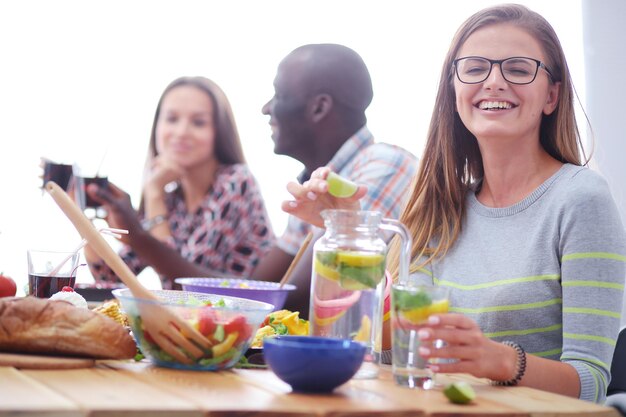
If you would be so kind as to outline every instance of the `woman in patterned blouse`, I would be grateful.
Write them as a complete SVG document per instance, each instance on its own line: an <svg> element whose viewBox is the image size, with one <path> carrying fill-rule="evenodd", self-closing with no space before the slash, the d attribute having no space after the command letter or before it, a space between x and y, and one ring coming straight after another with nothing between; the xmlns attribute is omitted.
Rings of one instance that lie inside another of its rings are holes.
<svg viewBox="0 0 626 417"><path fill-rule="evenodd" d="M89 187L87 191L95 200L101 201L108 213L107 220L110 226L129 230L130 234L122 239L125 244L120 254L136 274L148 266L153 267L161 277L164 288L172 288L174 278L184 276L248 276L275 239L257 182L247 167L230 105L223 91L212 81L202 77L183 77L173 81L163 92L156 110L145 168L142 197L139 211L134 211L128 194L111 183L108 188ZM96 281L111 281L117 278L88 246L85 253Z"/></svg>

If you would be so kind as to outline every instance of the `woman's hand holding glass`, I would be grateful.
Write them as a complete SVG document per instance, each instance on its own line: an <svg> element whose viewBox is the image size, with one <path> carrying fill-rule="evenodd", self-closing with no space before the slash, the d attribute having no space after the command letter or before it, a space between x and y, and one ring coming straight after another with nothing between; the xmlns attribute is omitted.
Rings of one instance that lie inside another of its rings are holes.
<svg viewBox="0 0 626 417"><path fill-rule="evenodd" d="M109 226L113 228L128 230L130 234L135 234L143 229L142 228L136 210L132 207L131 199L129 195L111 182L110 181L107 188L99 187L95 184L91 184L87 187L86 191L92 198L103 206L107 212L105 219ZM128 244L128 236L122 236L121 241Z"/></svg>
<svg viewBox="0 0 626 417"><path fill-rule="evenodd" d="M476 322L465 315L453 313L430 315L426 326L418 331L418 338L422 341L432 343L428 346L420 347L419 352L422 357L434 360L430 367L432 371L444 373L467 373L480 378L486 378L496 381L510 380L516 371L517 354L512 348L487 338L482 332ZM443 341L443 347L434 347L436 341ZM437 361L436 359L443 359L446 361Z"/></svg>
<svg viewBox="0 0 626 417"><path fill-rule="evenodd" d="M306 222L319 227L323 227L323 220L319 213L326 209L337 209L360 210L361 208L359 200L367 193L367 186L360 185L355 194L349 197L335 197L328 193L328 184L326 180L331 168L326 167L321 167L312 172L310 179L302 184L295 182L289 182L287 186L287 190L295 199L282 202L282 209L286 212L295 216Z"/></svg>

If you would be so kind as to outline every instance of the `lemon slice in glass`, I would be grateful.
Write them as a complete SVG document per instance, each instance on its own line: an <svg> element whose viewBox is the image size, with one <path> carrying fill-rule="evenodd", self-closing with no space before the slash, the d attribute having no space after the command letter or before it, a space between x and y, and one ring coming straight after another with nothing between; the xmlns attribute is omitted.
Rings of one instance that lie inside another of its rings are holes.
<svg viewBox="0 0 626 417"><path fill-rule="evenodd" d="M476 397L476 393L470 384L464 381L460 381L449 384L445 387L443 391L444 395L452 402L458 404L465 404L470 402Z"/></svg>
<svg viewBox="0 0 626 417"><path fill-rule="evenodd" d="M328 191L332 196L340 198L345 198L350 197L355 194L358 188L358 185L347 179L342 177L335 173L331 171L328 175L326 179L328 186Z"/></svg>
<svg viewBox="0 0 626 417"><path fill-rule="evenodd" d="M323 264L316 256L314 259L314 272L318 274L323 277L332 281L339 281L340 275L338 271L334 267Z"/></svg>
<svg viewBox="0 0 626 417"><path fill-rule="evenodd" d="M360 267L364 267L377 266L385 261L385 255L378 253L373 253L353 251L339 251L337 255L336 259L338 263L342 263L351 266Z"/></svg>
<svg viewBox="0 0 626 417"><path fill-rule="evenodd" d="M449 305L449 301L447 299L445 300L436 301L429 305L401 311L400 312L403 318L413 324L421 324L425 322L431 314L440 314L448 312Z"/></svg>

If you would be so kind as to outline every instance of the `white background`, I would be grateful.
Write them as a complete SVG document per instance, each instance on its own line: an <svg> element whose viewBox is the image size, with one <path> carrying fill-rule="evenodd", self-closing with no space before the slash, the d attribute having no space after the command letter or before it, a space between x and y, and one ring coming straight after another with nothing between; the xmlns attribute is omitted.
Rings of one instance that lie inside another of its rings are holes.
<svg viewBox="0 0 626 417"><path fill-rule="evenodd" d="M279 210L280 202L288 197L284 185L298 174L303 166L290 158L274 155L269 125L259 109L273 95L273 80L278 62L292 50L302 44L328 42L345 44L360 53L371 71L376 97L367 112L370 128L378 140L396 144L420 155L429 122L442 62L456 28L473 12L500 1L442 1L427 3L414 1L322 0L307 2L294 0L168 1L13 1L0 2L0 184L2 188L0 207L0 269L18 281L19 294L27 281L25 251L29 248L70 250L81 240L48 196L41 196L38 162L42 155L58 162L75 163L94 169L102 162L101 172L132 195L134 202L138 202L142 169L157 100L167 83L181 75L204 75L220 84L232 103L248 162L262 189L275 231L280 236L286 224L286 215ZM580 1L526 1L520 1L550 20L562 42L578 92L584 104L584 66ZM85 267L78 280L90 280Z"/></svg>

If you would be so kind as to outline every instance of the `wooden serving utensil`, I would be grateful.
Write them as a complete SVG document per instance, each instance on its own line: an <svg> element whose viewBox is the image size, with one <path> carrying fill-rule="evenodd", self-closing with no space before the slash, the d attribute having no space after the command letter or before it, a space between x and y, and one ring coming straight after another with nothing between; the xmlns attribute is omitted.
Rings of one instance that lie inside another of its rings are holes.
<svg viewBox="0 0 626 417"><path fill-rule="evenodd" d="M295 266L298 262L307 248L313 236L313 232L309 232L305 238L300 248L289 266L287 270L280 281L279 288L282 288L289 279L292 273Z"/></svg>
<svg viewBox="0 0 626 417"><path fill-rule="evenodd" d="M203 355L202 347L206 349L210 347L209 341L189 324L164 305L148 301L139 303L143 327L163 350L178 360L183 363L191 363L190 356L197 359ZM149 300L159 300L156 296L143 286L119 255L108 244L89 220L62 188L55 183L51 181L46 183L45 188L79 233L130 290L134 297Z"/></svg>

